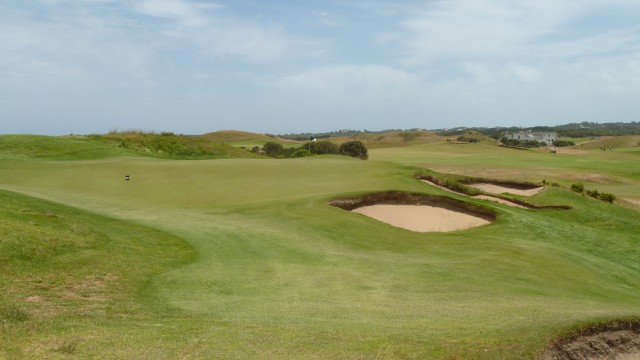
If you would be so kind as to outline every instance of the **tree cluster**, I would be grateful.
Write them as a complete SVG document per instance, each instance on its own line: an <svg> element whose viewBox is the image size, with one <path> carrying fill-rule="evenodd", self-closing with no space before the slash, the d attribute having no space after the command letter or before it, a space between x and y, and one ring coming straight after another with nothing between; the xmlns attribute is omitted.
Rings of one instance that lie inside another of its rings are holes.
<svg viewBox="0 0 640 360"><path fill-rule="evenodd" d="M501 141L501 143L507 146L513 147L526 148L535 148L545 146L547 146L547 143L543 142L539 142L534 140L523 140L509 139L505 137L502 137L500 141Z"/></svg>
<svg viewBox="0 0 640 360"><path fill-rule="evenodd" d="M275 142L266 142L261 151L266 155L275 158L294 158L315 155L333 154L338 155L338 154L347 156L356 157L364 160L368 158L368 151L365 145L359 141L352 141L344 143L338 147L337 145L329 141L321 141L317 142L310 142L297 147L285 148L282 144Z"/></svg>

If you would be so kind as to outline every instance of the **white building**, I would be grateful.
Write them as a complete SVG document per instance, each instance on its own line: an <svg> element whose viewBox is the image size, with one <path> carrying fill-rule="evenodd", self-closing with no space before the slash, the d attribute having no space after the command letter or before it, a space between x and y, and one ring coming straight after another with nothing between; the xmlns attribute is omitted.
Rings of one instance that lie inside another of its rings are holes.
<svg viewBox="0 0 640 360"><path fill-rule="evenodd" d="M548 145L552 145L554 141L557 141L558 139L557 133L553 132L534 132L530 130L528 131L508 132L504 135L508 139L512 139L522 141L533 141L544 142Z"/></svg>

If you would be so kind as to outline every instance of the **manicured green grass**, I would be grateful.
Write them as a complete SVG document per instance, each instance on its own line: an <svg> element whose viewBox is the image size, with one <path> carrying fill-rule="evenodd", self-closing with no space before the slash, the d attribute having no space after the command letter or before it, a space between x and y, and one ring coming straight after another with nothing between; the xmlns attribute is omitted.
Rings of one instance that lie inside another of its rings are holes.
<svg viewBox="0 0 640 360"><path fill-rule="evenodd" d="M0 160L0 188L21 192L110 217L105 218L48 203L44 212L63 212L65 221L81 223L107 238L135 234L126 244L138 246L130 255L118 241L107 241L103 256L92 257L100 274L118 273L118 278L130 284L107 301L113 311L96 311L86 318L82 306L54 296L53 304L78 314L39 319L40 304L26 302L27 293L3 299L10 322L2 326L1 356L16 358L64 357L70 351L79 358L396 358L529 359L564 329L586 322L640 314L638 212L579 195L555 186L531 199L535 204L571 205L573 210L526 210L447 194L495 209L499 218L493 225L447 234L420 234L403 230L327 205L329 199L346 194L390 189L446 194L413 178L422 167L449 167L472 171L486 166L499 178L526 169L529 173L512 178L531 180L544 174L551 180L570 183L569 173L574 171L624 179L636 187L638 179L619 168L632 160L619 155L617 166L601 155L588 159L490 147L482 144L457 145L441 144L373 150L368 161L327 156L298 159L240 159L187 161L116 157L108 159L67 161ZM14 211L3 200L0 220L29 224L31 213ZM29 269L20 274L9 273L2 279L7 288L19 293L23 277L35 276ZM45 285L60 271L58 266L39 266ZM42 234L73 234L70 224L57 230L46 227ZM191 255L180 241L187 242L196 255L189 264L180 264ZM60 257L68 256L67 269L80 260L60 249ZM40 203L17 195L5 194L23 202ZM42 294L56 293L55 285L42 290ZM85 270L77 270L76 279L86 279ZM14 238L12 247L20 250L22 242ZM152 244L164 238L162 247ZM135 273L137 267L152 269ZM13 208L29 208L21 203Z"/></svg>

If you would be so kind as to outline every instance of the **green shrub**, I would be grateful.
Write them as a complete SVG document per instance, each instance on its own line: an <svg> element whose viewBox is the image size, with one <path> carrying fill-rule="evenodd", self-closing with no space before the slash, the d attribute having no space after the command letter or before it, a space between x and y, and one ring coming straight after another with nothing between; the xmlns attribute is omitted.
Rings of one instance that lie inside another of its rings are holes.
<svg viewBox="0 0 640 360"><path fill-rule="evenodd" d="M559 147L574 146L575 146L575 142L567 140L557 140L553 141L553 146Z"/></svg>
<svg viewBox="0 0 640 360"><path fill-rule="evenodd" d="M297 148L299 149L295 149L291 154L291 158L296 158L310 156L311 154L308 149L302 148Z"/></svg>
<svg viewBox="0 0 640 360"><path fill-rule="evenodd" d="M340 152L338 145L329 141L321 141L317 142L312 142L307 145L310 150L311 154L320 154L318 155L327 154L339 154Z"/></svg>
<svg viewBox="0 0 640 360"><path fill-rule="evenodd" d="M283 154L284 152L284 148L282 144L274 142L267 142L263 147L263 152L267 155L271 157L277 157Z"/></svg>
<svg viewBox="0 0 640 360"><path fill-rule="evenodd" d="M581 183L576 183L571 185L571 190L578 193L583 193L584 189L584 185Z"/></svg>
<svg viewBox="0 0 640 360"><path fill-rule="evenodd" d="M339 149L340 153L348 156L360 158L360 159L364 160L368 159L368 151L365 145L360 141L349 141L341 145Z"/></svg>
<svg viewBox="0 0 640 360"><path fill-rule="evenodd" d="M548 145L544 142L540 142L533 140L525 140L507 139L506 137L502 137L500 141L501 141L504 145L513 147L530 148L547 146Z"/></svg>
<svg viewBox="0 0 640 360"><path fill-rule="evenodd" d="M457 138L457 141L464 142L473 143L477 143L481 141L481 140L477 138L464 135L462 135Z"/></svg>
<svg viewBox="0 0 640 360"><path fill-rule="evenodd" d="M598 199L599 199L600 195L601 194L597 191L599 190L586 190L585 194L593 198Z"/></svg>
<svg viewBox="0 0 640 360"><path fill-rule="evenodd" d="M616 199L616 196L614 194L606 193L600 193L599 198L600 200L611 203Z"/></svg>

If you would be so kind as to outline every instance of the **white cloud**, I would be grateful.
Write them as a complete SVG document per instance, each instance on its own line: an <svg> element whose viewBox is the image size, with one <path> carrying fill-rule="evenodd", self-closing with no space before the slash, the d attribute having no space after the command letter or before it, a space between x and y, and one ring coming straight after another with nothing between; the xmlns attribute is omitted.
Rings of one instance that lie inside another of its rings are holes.
<svg viewBox="0 0 640 360"><path fill-rule="evenodd" d="M579 56L616 50L631 44L637 46L640 35L637 27L629 29L615 28L615 24L610 25L610 30L603 33L590 34L586 30L594 26L584 25L583 31L567 30L567 26L581 27L580 21L585 16L608 10L615 6L608 2L597 0L582 1L554 0L532 0L516 1L494 0L446 0L435 2L405 20L403 24L406 31L404 43L406 50L403 62L413 65L426 64L449 59L461 59L466 61L482 59L498 59L524 57L542 58L547 57Z"/></svg>
<svg viewBox="0 0 640 360"><path fill-rule="evenodd" d="M322 91L335 93L349 92L354 91L361 94L366 93L384 93L391 92L395 90L416 85L419 82L416 76L401 70L390 67L377 65L339 65L335 66L328 66L322 67L296 74L285 76L275 81L275 86L300 90Z"/></svg>
<svg viewBox="0 0 640 360"><path fill-rule="evenodd" d="M536 69L532 67L524 65L518 64L511 64L508 69L520 80L527 82L536 82L540 80L541 76L540 72Z"/></svg>
<svg viewBox="0 0 640 360"><path fill-rule="evenodd" d="M157 25L164 29L162 33L166 36L168 41L177 41L177 46L181 46L183 41L192 44L200 54L217 57L235 57L254 62L268 62L280 58L286 51L288 40L281 28L277 26L268 26L245 22L219 13L225 7L212 3L205 4L184 0L144 0L137 2L135 8L142 15L160 18L170 21L170 23Z"/></svg>

